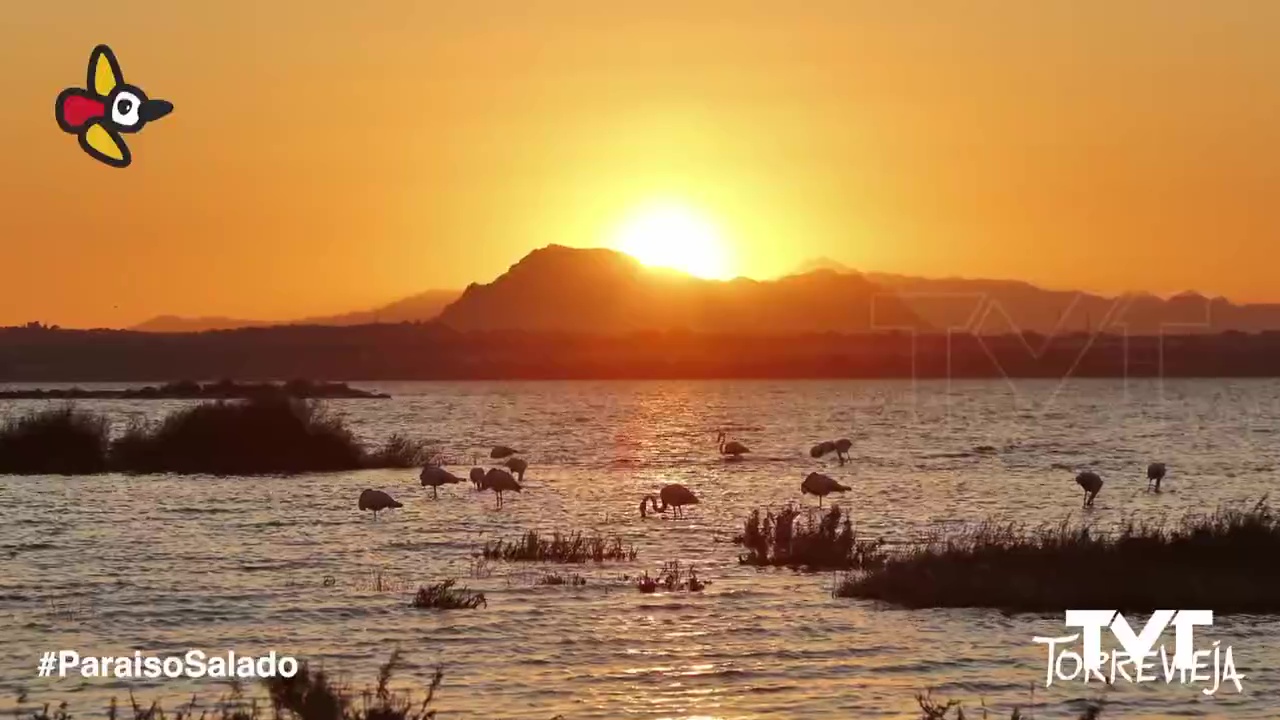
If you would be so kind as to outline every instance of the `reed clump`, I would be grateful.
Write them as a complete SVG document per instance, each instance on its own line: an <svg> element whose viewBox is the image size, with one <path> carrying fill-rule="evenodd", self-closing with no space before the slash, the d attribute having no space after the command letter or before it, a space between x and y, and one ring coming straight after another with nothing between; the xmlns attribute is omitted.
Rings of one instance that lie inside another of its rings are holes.
<svg viewBox="0 0 1280 720"><path fill-rule="evenodd" d="M761 514L760 510L754 510L744 523L744 531L733 540L745 548L738 560L743 564L762 566L781 566L813 570L846 570L873 567L884 561L883 540L861 540L853 528L851 518L837 505L833 505L824 513L813 509L803 512L791 506Z"/></svg>
<svg viewBox="0 0 1280 720"><path fill-rule="evenodd" d="M238 475L288 474L379 468L407 468L420 466L434 452L427 442L394 435L376 449L366 450L343 423L316 402L266 394L249 400L208 402L177 410L155 423L132 423L115 441L109 441L109 420L100 414L79 411L70 406L36 411L6 421L0 427L0 474L91 474L103 472Z"/></svg>
<svg viewBox="0 0 1280 720"><path fill-rule="evenodd" d="M641 577L636 578L636 588L643 593L652 593L662 590L669 592L685 591L690 592L701 592L709 582L703 581L699 578L695 567L682 565L679 561L667 561L656 577L650 576L646 570Z"/></svg>
<svg viewBox="0 0 1280 720"><path fill-rule="evenodd" d="M446 579L440 582L427 586L420 586L411 603L412 607L423 609L475 609L481 606L487 606L485 595L481 592L472 591L465 586L457 588L455 579Z"/></svg>
<svg viewBox="0 0 1280 720"><path fill-rule="evenodd" d="M196 697L172 711L172 720L369 720L435 720L437 712L432 706L444 676L443 668L437 666L425 692L394 692L389 686L394 673L400 666L400 654L397 649L380 669L375 685L358 691L348 684L337 682L320 669L313 669L304 661L292 677L274 676L260 681L268 700L262 703L255 699L245 700L241 686L234 685L230 697L225 697L208 708L199 707ZM169 714L156 702L146 705L141 704L130 694L129 708L121 709L113 698L106 712L107 720L167 720ZM48 704L38 709L14 713L15 720L72 720L67 703L63 702L51 711ZM19 696L20 704L26 697Z"/></svg>
<svg viewBox="0 0 1280 720"><path fill-rule="evenodd" d="M100 473L107 469L108 434L109 425L102 416L77 410L72 404L60 407L45 409L6 419L0 426L0 474L30 475L35 474L68 475Z"/></svg>
<svg viewBox="0 0 1280 720"><path fill-rule="evenodd" d="M578 573L564 573L550 572L539 577L535 580L535 584L549 586L565 586L578 587L587 585L587 579Z"/></svg>
<svg viewBox="0 0 1280 720"><path fill-rule="evenodd" d="M580 564L588 562L625 561L635 560L637 553L634 545L625 544L621 538L615 535L588 534L578 531L568 533L554 532L549 535L535 530L529 530L516 540L498 540L485 543L481 550L482 558L493 560L545 562L553 563Z"/></svg>
<svg viewBox="0 0 1280 720"><path fill-rule="evenodd" d="M920 720L967 720L970 716L966 713L962 704L958 701L935 701L929 693L917 693L916 699L920 712ZM1089 701L1078 716L1076 720L1097 720L1102 717L1103 703L1099 701ZM1015 708L1010 712L1009 720L1029 720L1030 716L1022 712L1021 708ZM978 716L983 720L989 720L991 714L988 708L982 707Z"/></svg>
<svg viewBox="0 0 1280 720"><path fill-rule="evenodd" d="M1274 559L1280 552L1280 520L1264 498L1251 506L1221 507L1211 513L1189 513L1177 522L1127 520L1108 530L1065 520L1057 524L1028 527L1020 523L986 522L930 536L893 554L876 566L847 574L834 591L837 596L881 600L912 608L935 607L991 607L1013 612L1060 612L1069 608L1115 608L1125 612L1146 612L1168 607L1210 608L1218 613L1280 613L1280 577L1273 572Z"/></svg>

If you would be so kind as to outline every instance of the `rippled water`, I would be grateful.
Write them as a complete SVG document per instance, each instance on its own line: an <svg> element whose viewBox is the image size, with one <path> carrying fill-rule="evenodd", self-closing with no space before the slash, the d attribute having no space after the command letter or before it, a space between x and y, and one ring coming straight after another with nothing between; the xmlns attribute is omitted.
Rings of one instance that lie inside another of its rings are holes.
<svg viewBox="0 0 1280 720"><path fill-rule="evenodd" d="M35 678L39 652L70 647L86 655L276 650L320 662L364 684L396 646L408 655L399 685L422 683L438 661L446 666L441 713L454 718L830 718L911 716L917 690L999 708L1036 703L1036 717L1065 717L1085 699L1106 696L1112 717L1273 717L1280 700L1280 622L1264 618L1220 617L1209 638L1233 645L1246 694L1225 688L1211 699L1179 684L1121 685L1107 692L1077 682L1044 689L1045 651L1031 637L1065 635L1061 617L1006 617L993 611L909 611L831 597L832 576L745 569L729 539L752 508L797 500L800 479L817 467L856 487L846 499L863 531L899 539L945 524L994 517L1050 522L1081 510L1071 468L1092 466L1108 481L1090 516L1103 523L1131 514L1153 517L1255 498L1277 488L1280 381L1195 381L957 382L613 382L357 384L393 393L393 400L331 402L361 437L373 441L398 430L438 439L464 475L472 456L499 442L527 450L527 490L496 511L491 495L452 485L435 501L410 471L378 471L286 478L142 477L0 478L0 709L25 687L33 700L65 700L88 712L129 691L175 705L195 691L214 698L226 689L210 681L127 681ZM489 577L472 577L471 556L485 539L512 536L529 527L602 529L619 533L640 550L636 562L586 568L586 588L532 586L538 567L495 565ZM488 609L431 613L406 606L413 587L453 575L488 595ZM711 584L701 593L641 595L617 577L658 568L668 559L693 564ZM703 499L686 520L639 518L638 498L667 482L684 482ZM843 468L807 457L812 442L842 436L854 438L853 463ZM80 406L110 412L121 426L133 415L163 413L181 402L80 402ZM375 522L354 505L365 487L386 489L406 504ZM722 462L713 446L718 426L754 450L743 463ZM1147 494L1142 469L1154 458L1170 464L1165 493ZM36 406L39 402L0 403L0 415Z"/></svg>

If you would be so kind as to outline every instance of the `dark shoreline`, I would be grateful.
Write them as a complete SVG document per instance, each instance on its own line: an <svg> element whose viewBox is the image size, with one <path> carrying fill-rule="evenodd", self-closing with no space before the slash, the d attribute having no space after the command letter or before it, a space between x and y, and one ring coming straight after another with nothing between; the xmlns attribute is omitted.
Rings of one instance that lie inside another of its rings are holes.
<svg viewBox="0 0 1280 720"><path fill-rule="evenodd" d="M330 383L295 380L284 383L241 383L225 380L214 383L197 383L193 381L184 381L133 388L106 390L88 390L76 387L51 389L41 388L25 390L0 390L0 400L141 399L145 400L180 399L203 400L244 400L277 397L305 400L314 399L389 399L390 395L353 388L344 383Z"/></svg>
<svg viewBox="0 0 1280 720"><path fill-rule="evenodd" d="M361 378L367 381L493 380L798 379L1204 378L1280 378L1280 332L1196 334L1155 336L1075 333L1061 335L883 332L758 335L694 333L681 331L575 333L510 331L457 331L435 322L338 327L293 326L179 334L159 334L109 330L0 329L0 382L146 382L161 378L312 378L319 380Z"/></svg>

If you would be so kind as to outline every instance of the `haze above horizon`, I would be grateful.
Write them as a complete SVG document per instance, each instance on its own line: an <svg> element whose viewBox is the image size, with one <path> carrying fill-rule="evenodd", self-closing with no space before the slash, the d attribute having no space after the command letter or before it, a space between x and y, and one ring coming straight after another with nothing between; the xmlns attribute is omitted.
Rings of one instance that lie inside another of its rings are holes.
<svg viewBox="0 0 1280 720"><path fill-rule="evenodd" d="M126 326L160 314L275 320L363 310L426 290L490 281L535 247L620 247L650 264L675 266L705 277L777 277L821 256L863 271L1024 280L1040 286L1106 292L1196 290L1241 302L1280 301L1271 277L1280 218L1274 196L1280 167L1280 5L1236 2L1043 3L919 6L827 0L791 7L755 0L655 1L637 7L564 0L536 4L391 0L365 6L330 1L196 4L135 0L123 3L17 4L0 27L0 64L12 69L0 123L8 149L0 199L0 326L39 319L69 327ZM103 41L114 47L127 81L176 104L172 115L130 139L134 166L117 171L90 161L54 123L52 101L62 88L83 83L89 49Z"/></svg>

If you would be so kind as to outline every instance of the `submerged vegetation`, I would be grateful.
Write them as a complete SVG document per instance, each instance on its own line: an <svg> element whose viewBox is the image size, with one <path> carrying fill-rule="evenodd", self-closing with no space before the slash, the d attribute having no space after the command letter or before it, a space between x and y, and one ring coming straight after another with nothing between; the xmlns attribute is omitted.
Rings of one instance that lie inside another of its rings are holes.
<svg viewBox="0 0 1280 720"><path fill-rule="evenodd" d="M523 561L577 564L593 561L598 563L608 561L629 561L636 559L637 553L635 546L624 544L621 538L615 535L605 536L598 534L587 535L580 531L568 533L555 532L548 536L535 530L529 530L518 540L510 541L501 539L486 543L481 550L482 558L489 560Z"/></svg>
<svg viewBox="0 0 1280 720"><path fill-rule="evenodd" d="M365 450L339 418L328 415L318 403L278 397L267 397L244 401L203 403L175 411L154 424L133 423L114 441L109 438L109 422L101 415L80 411L71 406L36 411L11 419L0 427L0 474L87 474L108 471L135 473L175 473L233 475L278 474L370 468L405 468L420 465L429 454L427 443L394 435L380 448Z"/></svg>
<svg viewBox="0 0 1280 720"><path fill-rule="evenodd" d="M468 587L455 588L456 579L446 579L438 583L428 586L420 586L411 603L412 607L423 609L475 609L481 606L488 607L484 593L472 591Z"/></svg>
<svg viewBox="0 0 1280 720"><path fill-rule="evenodd" d="M847 575L834 592L838 596L881 600L912 608L937 607L988 607L1017 612L1058 612L1067 608L1096 607L1142 612L1169 607L1203 607L1218 613L1280 613L1280 577L1273 572L1274 559L1280 552L1280 520L1264 498L1250 507L1217 509L1214 513L1190 513L1176 523L1127 521L1105 532L1086 524L1061 523L1028 528L1018 523L981 523L959 531L934 536L885 558L884 562Z"/></svg>
<svg viewBox="0 0 1280 720"><path fill-rule="evenodd" d="M787 507L777 512L769 511L762 516L759 510L754 510L744 523L744 531L734 539L746 549L739 559L742 564L762 566L781 566L816 570L871 568L883 561L882 540L860 540L853 528L851 518L837 505L833 505L824 513L811 509L804 513L793 507Z"/></svg>
<svg viewBox="0 0 1280 720"><path fill-rule="evenodd" d="M678 561L668 561L663 567L656 577L651 577L646 570L641 577L636 578L636 588L643 593L652 593L662 590L669 592L685 591L692 592L701 592L708 583L699 579L696 570L693 566L684 566Z"/></svg>

